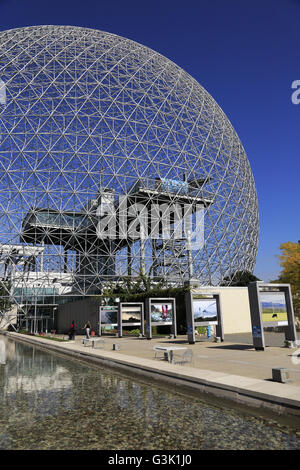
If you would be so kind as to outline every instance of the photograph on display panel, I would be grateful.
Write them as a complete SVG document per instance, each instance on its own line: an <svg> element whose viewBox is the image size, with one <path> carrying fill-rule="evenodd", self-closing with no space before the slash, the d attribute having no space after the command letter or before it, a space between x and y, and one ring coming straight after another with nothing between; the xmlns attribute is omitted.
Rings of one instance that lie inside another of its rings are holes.
<svg viewBox="0 0 300 470"><path fill-rule="evenodd" d="M173 322L173 308L172 303L151 303L151 322L154 323L160 323L168 325L171 325Z"/></svg>
<svg viewBox="0 0 300 470"><path fill-rule="evenodd" d="M118 311L114 308L108 308L102 307L101 310L101 325L112 325L116 326L118 323Z"/></svg>
<svg viewBox="0 0 300 470"><path fill-rule="evenodd" d="M136 325L140 325L141 323L142 314L142 310L140 305L131 305L123 306L122 304L122 323L125 327L127 325L125 324Z"/></svg>
<svg viewBox="0 0 300 470"><path fill-rule="evenodd" d="M195 324L200 323L208 322L212 324L218 324L217 303L215 299L197 299L193 298L193 310L194 322Z"/></svg>
<svg viewBox="0 0 300 470"><path fill-rule="evenodd" d="M260 299L262 315L262 320L264 323L273 322L283 322L288 323L287 310L285 296L284 292L260 292Z"/></svg>

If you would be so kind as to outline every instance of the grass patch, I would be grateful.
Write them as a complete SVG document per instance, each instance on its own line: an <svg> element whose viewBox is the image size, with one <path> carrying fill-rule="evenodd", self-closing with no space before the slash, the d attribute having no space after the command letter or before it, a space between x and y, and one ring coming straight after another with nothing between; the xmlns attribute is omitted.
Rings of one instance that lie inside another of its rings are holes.
<svg viewBox="0 0 300 470"><path fill-rule="evenodd" d="M67 342L68 340L56 337L47 336L43 335L37 335L31 334L26 330L20 330L19 333L21 334L25 334L31 336L33 336L39 338L46 339L59 342Z"/></svg>

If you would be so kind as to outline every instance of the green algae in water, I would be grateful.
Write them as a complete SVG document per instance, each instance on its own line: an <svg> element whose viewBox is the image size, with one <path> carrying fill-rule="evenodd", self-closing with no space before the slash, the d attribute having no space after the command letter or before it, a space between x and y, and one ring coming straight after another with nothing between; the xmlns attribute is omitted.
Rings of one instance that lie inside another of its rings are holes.
<svg viewBox="0 0 300 470"><path fill-rule="evenodd" d="M131 379L127 379L90 365L45 352L36 348L4 338L6 350L6 365L0 365L0 449L44 449L55 450L75 448L82 449L138 450L143 449L168 450L227 449L237 450L242 449L300 449L300 435L271 421L242 415L237 411L211 406L200 400L171 392L163 388L147 385Z"/></svg>

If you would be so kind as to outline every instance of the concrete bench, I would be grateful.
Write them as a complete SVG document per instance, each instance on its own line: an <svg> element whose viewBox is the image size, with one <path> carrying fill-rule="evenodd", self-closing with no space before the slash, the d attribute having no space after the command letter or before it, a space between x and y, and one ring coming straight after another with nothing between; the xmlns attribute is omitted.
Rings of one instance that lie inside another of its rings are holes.
<svg viewBox="0 0 300 470"><path fill-rule="evenodd" d="M162 354L163 359L169 361L169 352L164 348L158 346L154 346L153 349L155 356L156 359L158 354Z"/></svg>
<svg viewBox="0 0 300 470"><path fill-rule="evenodd" d="M178 351L179 350L187 350L187 348L186 347L170 346L159 346L157 345L153 347L153 349L155 353L155 358L156 358L158 353L163 353L164 355L164 359L171 363L173 363L173 358L174 352Z"/></svg>
<svg viewBox="0 0 300 470"><path fill-rule="evenodd" d="M95 348L95 343L96 345L98 344L100 348L104 348L104 339L99 338L94 338L94 337L87 339L88 338L83 339L83 344L84 346L88 346L90 343L93 349Z"/></svg>

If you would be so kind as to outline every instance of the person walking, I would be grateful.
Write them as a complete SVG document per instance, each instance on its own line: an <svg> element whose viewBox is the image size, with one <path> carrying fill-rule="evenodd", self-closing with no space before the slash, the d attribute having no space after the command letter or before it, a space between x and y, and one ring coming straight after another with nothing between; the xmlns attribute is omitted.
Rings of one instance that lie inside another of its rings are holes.
<svg viewBox="0 0 300 470"><path fill-rule="evenodd" d="M91 325L89 321L88 320L84 326L85 331L86 329L86 339L90 339L90 335Z"/></svg>

